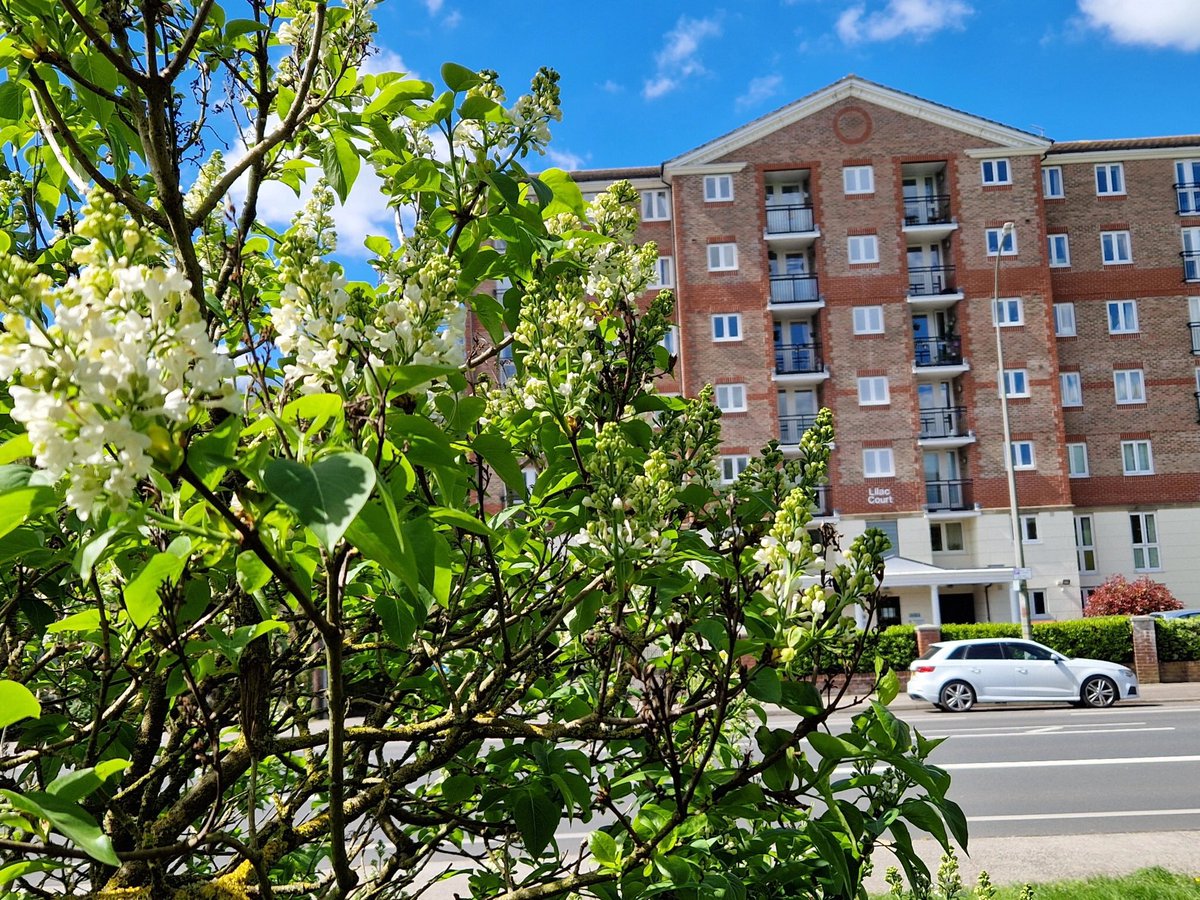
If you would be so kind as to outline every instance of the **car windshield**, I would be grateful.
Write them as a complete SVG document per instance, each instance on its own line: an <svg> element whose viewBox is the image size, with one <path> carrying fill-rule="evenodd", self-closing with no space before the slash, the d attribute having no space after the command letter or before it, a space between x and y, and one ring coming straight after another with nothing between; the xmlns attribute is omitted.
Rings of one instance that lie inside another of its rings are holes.
<svg viewBox="0 0 1200 900"><path fill-rule="evenodd" d="M940 644L933 644L922 654L916 660L923 661L933 658L944 646Z"/></svg>

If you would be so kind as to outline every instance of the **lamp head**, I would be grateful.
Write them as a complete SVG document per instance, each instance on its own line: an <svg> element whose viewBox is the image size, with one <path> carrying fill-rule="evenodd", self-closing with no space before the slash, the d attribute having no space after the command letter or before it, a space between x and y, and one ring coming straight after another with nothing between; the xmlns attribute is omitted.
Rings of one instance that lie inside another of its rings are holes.
<svg viewBox="0 0 1200 900"><path fill-rule="evenodd" d="M1002 227L1002 235L1006 237L1014 232L1015 228L1015 223L1010 221L1004 223Z"/></svg>

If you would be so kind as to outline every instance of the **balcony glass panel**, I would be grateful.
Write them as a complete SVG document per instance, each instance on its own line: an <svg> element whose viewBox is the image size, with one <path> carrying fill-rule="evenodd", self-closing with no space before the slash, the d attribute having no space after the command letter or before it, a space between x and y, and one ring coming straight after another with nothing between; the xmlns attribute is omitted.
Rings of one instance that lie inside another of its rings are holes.
<svg viewBox="0 0 1200 900"><path fill-rule="evenodd" d="M920 438L927 439L958 437L967 436L965 407L951 407L925 408L920 410Z"/></svg>
<svg viewBox="0 0 1200 900"><path fill-rule="evenodd" d="M909 296L932 296L955 293L957 289L954 274L954 265L938 265L940 266L909 267Z"/></svg>
<svg viewBox="0 0 1200 900"><path fill-rule="evenodd" d="M798 444L804 433L815 424L817 413L808 414L780 416L779 422L780 426L780 443L785 444Z"/></svg>
<svg viewBox="0 0 1200 900"><path fill-rule="evenodd" d="M945 224L951 222L950 211L950 199L948 195L929 195L921 197L906 197L904 201L904 226L915 226L935 224Z"/></svg>
<svg viewBox="0 0 1200 900"><path fill-rule="evenodd" d="M954 366L962 364L961 337L957 335L948 335L943 337L919 339L915 339L915 364L919 367Z"/></svg>
<svg viewBox="0 0 1200 900"><path fill-rule="evenodd" d="M954 510L967 510L971 505L969 494L970 481L965 479L956 479L952 480L926 481L926 504L929 511Z"/></svg>
<svg viewBox="0 0 1200 900"><path fill-rule="evenodd" d="M771 274L770 279L770 299L772 303L789 303L816 302L819 298L817 275L799 274Z"/></svg>
<svg viewBox="0 0 1200 900"><path fill-rule="evenodd" d="M766 230L768 234L786 234L806 232L810 232L814 230L813 208L811 204L769 204L766 208Z"/></svg>
<svg viewBox="0 0 1200 900"><path fill-rule="evenodd" d="M775 349L775 370L777 374L792 374L819 373L823 370L819 344L814 342L799 344L785 344L777 345Z"/></svg>

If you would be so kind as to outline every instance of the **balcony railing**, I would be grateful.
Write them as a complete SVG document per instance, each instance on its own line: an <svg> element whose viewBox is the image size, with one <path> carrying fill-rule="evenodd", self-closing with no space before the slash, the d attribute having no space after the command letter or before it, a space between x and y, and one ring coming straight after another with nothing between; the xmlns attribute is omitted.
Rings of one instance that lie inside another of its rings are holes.
<svg viewBox="0 0 1200 900"><path fill-rule="evenodd" d="M909 296L932 296L956 293L957 290L953 265L942 265L923 267L909 267Z"/></svg>
<svg viewBox="0 0 1200 900"><path fill-rule="evenodd" d="M1182 215L1200 215L1200 182L1183 182L1174 184L1177 194L1178 213Z"/></svg>
<svg viewBox="0 0 1200 900"><path fill-rule="evenodd" d="M780 374L793 374L818 373L823 371L823 367L820 350L820 344L816 342L801 344L784 344L775 346L775 373Z"/></svg>
<svg viewBox="0 0 1200 900"><path fill-rule="evenodd" d="M948 335L944 337L920 339L915 339L915 364L919 367L929 367L961 365L963 360L961 345L961 337L957 335Z"/></svg>
<svg viewBox="0 0 1200 900"><path fill-rule="evenodd" d="M904 226L915 226L935 224L945 224L951 221L949 195L930 195L919 198L906 198L904 202Z"/></svg>
<svg viewBox="0 0 1200 900"><path fill-rule="evenodd" d="M829 491L829 486L818 486L815 490L814 502L815 506L814 513L815 516L827 516L830 514Z"/></svg>
<svg viewBox="0 0 1200 900"><path fill-rule="evenodd" d="M1190 331L1191 345L1191 351L1193 355L1200 355L1200 322L1189 322L1188 325Z"/></svg>
<svg viewBox="0 0 1200 900"><path fill-rule="evenodd" d="M814 223L813 208L811 204L768 204L766 208L766 231L768 235L779 234L788 234L814 231Z"/></svg>
<svg viewBox="0 0 1200 900"><path fill-rule="evenodd" d="M926 481L926 506L929 511L960 510L968 510L972 505L970 498L970 481L965 479L955 479L951 480Z"/></svg>
<svg viewBox="0 0 1200 900"><path fill-rule="evenodd" d="M965 437L968 433L966 426L966 411L964 406L948 407L925 408L920 410L920 439L927 439L959 437Z"/></svg>
<svg viewBox="0 0 1200 900"><path fill-rule="evenodd" d="M770 279L770 299L772 303L792 303L815 302L819 299L817 275L797 274L771 274Z"/></svg>
<svg viewBox="0 0 1200 900"><path fill-rule="evenodd" d="M1200 249L1196 250L1188 250L1182 251L1180 255L1183 261L1185 281L1200 281Z"/></svg>
<svg viewBox="0 0 1200 900"><path fill-rule="evenodd" d="M814 425L817 417L816 413L799 415L781 416L779 420L780 430L780 442L786 445L799 443L801 438L806 431Z"/></svg>

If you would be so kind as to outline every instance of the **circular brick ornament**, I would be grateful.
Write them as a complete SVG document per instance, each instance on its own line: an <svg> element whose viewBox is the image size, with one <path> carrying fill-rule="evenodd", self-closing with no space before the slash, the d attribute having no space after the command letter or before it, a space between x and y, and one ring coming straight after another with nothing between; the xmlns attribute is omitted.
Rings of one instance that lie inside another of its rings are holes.
<svg viewBox="0 0 1200 900"><path fill-rule="evenodd" d="M834 122L834 130L836 135L844 144L858 144L868 139L872 133L873 125L870 115L864 108L857 106L851 106L843 109L836 114Z"/></svg>

